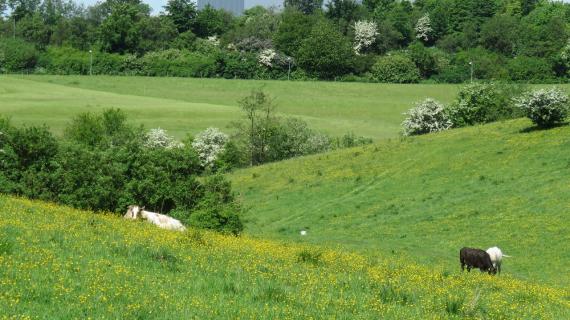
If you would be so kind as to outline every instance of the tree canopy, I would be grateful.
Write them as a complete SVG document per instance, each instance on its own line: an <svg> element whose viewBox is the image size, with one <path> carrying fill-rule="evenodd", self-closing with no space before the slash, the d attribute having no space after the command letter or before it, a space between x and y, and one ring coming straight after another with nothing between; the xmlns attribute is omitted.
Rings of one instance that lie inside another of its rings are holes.
<svg viewBox="0 0 570 320"><path fill-rule="evenodd" d="M157 15L151 15L150 7L139 0L106 0L87 7L75 3L71 0L0 0L0 70L11 72L25 68L31 71L38 69L51 72L62 50L99 53L98 59L109 53L106 67L96 70L113 70L113 74L128 73L154 75L168 74L270 79L297 78L347 78L375 82L372 66L386 55L395 55L413 61L420 72L421 78L444 82L464 81L472 64L476 78L526 81L525 75L537 75L547 71L541 81L565 81L570 77L565 50L569 39L570 3L534 0L362 0L283 0L283 11L259 7L250 8L238 16L210 6L198 10L192 0L169 0ZM172 56L174 50L181 50L174 59L165 59L160 72L155 72L156 61L151 58ZM67 69L69 73L84 73L85 66ZM520 61L529 61L529 66L521 65ZM7 41L15 36L19 41ZM22 41L33 46L32 51ZM152 61L154 67L144 66Z"/></svg>

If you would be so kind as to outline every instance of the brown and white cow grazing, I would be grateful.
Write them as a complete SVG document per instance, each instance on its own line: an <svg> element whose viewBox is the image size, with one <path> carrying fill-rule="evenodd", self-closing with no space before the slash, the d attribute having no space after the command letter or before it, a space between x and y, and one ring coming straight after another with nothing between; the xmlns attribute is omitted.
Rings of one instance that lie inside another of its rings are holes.
<svg viewBox="0 0 570 320"><path fill-rule="evenodd" d="M186 229L179 220L173 218L166 215L161 214L144 210L144 207L142 208L136 205L132 205L128 207L127 213L126 213L123 218L135 220L141 218L162 228L170 230L184 231Z"/></svg>
<svg viewBox="0 0 570 320"><path fill-rule="evenodd" d="M463 247L460 251L460 260L462 271L466 268L464 267L467 266L467 271L470 272L471 268L478 268L482 272L486 271L490 274L496 274L496 269L493 264L489 255L487 252L481 249Z"/></svg>

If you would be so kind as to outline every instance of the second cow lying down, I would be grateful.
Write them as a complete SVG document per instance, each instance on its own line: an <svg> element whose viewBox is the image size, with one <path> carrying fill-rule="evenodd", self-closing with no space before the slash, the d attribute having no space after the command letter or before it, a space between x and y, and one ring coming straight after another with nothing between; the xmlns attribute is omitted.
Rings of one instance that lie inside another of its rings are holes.
<svg viewBox="0 0 570 320"><path fill-rule="evenodd" d="M123 218L136 220L137 218L145 219L149 222L154 224L162 228L172 230L182 231L186 230L186 229L179 220L173 218L165 215L153 212L147 211L140 207L135 205L132 205L128 207L127 213L123 216L125 217Z"/></svg>
<svg viewBox="0 0 570 320"><path fill-rule="evenodd" d="M485 251L480 249L470 248L465 247L460 250L460 260L462 271L467 265L467 269L470 273L471 268L478 268L482 272L486 271L490 274L496 274L497 270L493 264L491 260L490 255Z"/></svg>

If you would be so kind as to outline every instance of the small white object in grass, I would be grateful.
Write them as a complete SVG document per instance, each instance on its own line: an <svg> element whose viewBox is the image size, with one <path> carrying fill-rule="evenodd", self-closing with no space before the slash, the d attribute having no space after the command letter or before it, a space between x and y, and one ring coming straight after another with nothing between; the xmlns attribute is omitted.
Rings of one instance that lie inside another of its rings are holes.
<svg viewBox="0 0 570 320"><path fill-rule="evenodd" d="M301 230L300 233L301 236L303 236L307 235L307 231L305 230Z"/></svg>

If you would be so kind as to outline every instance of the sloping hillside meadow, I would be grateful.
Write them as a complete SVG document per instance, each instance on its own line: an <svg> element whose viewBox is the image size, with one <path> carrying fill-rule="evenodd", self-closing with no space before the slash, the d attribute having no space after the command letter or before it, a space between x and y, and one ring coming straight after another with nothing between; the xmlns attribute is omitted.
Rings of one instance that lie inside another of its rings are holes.
<svg viewBox="0 0 570 320"><path fill-rule="evenodd" d="M494 277L476 272L468 274L450 274L438 268L420 266L393 256L377 256L369 257L341 251L325 250L312 246L290 245L244 237L236 238L190 230L184 233L166 231L145 223L126 221L119 217L80 211L45 203L0 196L0 318L49 319L93 318L154 319L254 318L305 319L443 318L457 318L461 317L518 319L527 318L561 319L570 316L567 291L527 283L509 276Z"/></svg>
<svg viewBox="0 0 570 320"><path fill-rule="evenodd" d="M398 85L355 83L244 81L211 79L80 76L0 76L0 114L9 116L15 125L46 124L59 135L75 113L121 107L135 122L149 128L163 127L178 138L214 126L227 130L227 124L241 116L237 101L258 87L274 96L281 114L303 118L314 128L336 136L349 132L374 138L377 143L227 173L244 206L245 234L237 238L196 230L180 233L161 230L147 224L127 221L117 217L0 195L0 318L64 319L99 318L176 319L180 318L369 319L449 318L570 319L570 250L570 125L536 131L528 120L520 119L402 139L398 134L404 111L421 98L432 97L446 103L452 101L459 87L452 85ZM495 277L477 272L461 273L457 253L462 246L486 248L497 245L512 258L504 259L503 274Z"/></svg>
<svg viewBox="0 0 570 320"><path fill-rule="evenodd" d="M455 274L459 270L458 251L463 246L486 248L497 245L514 258L505 259L503 270L505 274L521 279L564 287L570 286L570 252L567 247L570 242L570 127L565 126L548 130L532 130L530 121L524 119L478 126L424 136L380 142L374 145L296 159L238 171L229 176L250 208L245 217L248 233L259 237L334 246L342 243L343 247L365 252L380 252L391 257L403 256L426 265L435 265ZM298 235L302 229L309 231L305 237Z"/></svg>

